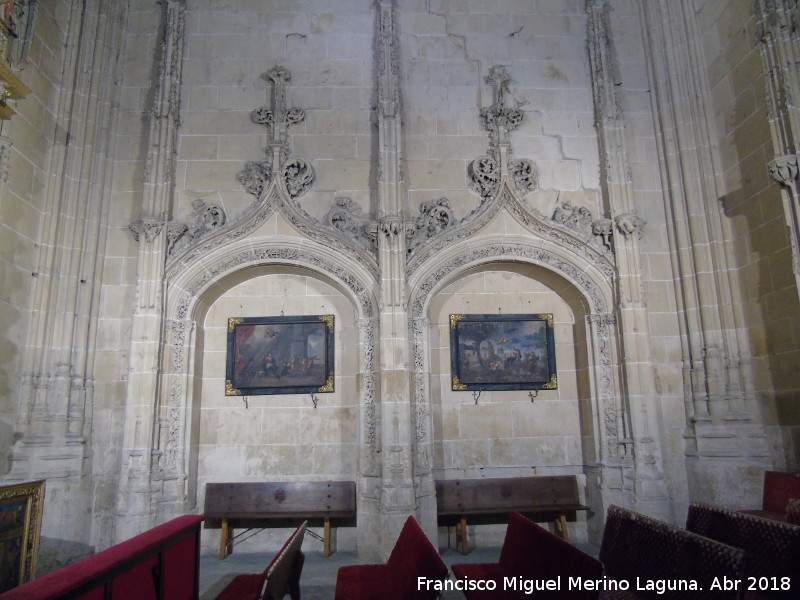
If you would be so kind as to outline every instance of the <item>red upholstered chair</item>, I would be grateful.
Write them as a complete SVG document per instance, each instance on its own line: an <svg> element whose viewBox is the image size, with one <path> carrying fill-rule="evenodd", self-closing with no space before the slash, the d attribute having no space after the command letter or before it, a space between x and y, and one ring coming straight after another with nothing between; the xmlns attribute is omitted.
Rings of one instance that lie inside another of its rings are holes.
<svg viewBox="0 0 800 600"><path fill-rule="evenodd" d="M338 572L335 595L335 600L433 600L439 596L439 592L434 590L432 586L418 586L418 577L441 581L448 578L448 569L436 550L413 517L409 515L386 564L358 565L341 567Z"/></svg>
<svg viewBox="0 0 800 600"><path fill-rule="evenodd" d="M532 590L525 591L523 581L541 581L556 580L560 575L565 582L568 577L579 577L583 580L602 579L603 567L601 562L523 516L517 512L511 512L503 545L498 563L456 564L452 566L454 575L459 579L482 581L495 581L494 591L465 589L463 593L468 600L498 600L527 599L541 595L578 600L598 598L598 591L572 590L565 589L566 585L559 591L543 592ZM506 589L505 579L518 581L517 589Z"/></svg>
<svg viewBox="0 0 800 600"><path fill-rule="evenodd" d="M300 593L299 582L305 558L301 548L308 522L303 522L292 534L287 540L281 549L262 573L237 575L217 597L217 600L281 600L288 593L293 600L300 600Z"/></svg>
<svg viewBox="0 0 800 600"><path fill-rule="evenodd" d="M800 498L800 474L772 471L766 471L764 475L764 482L762 504L762 508L755 510L744 510L740 512L774 520L786 522L792 515L788 500Z"/></svg>

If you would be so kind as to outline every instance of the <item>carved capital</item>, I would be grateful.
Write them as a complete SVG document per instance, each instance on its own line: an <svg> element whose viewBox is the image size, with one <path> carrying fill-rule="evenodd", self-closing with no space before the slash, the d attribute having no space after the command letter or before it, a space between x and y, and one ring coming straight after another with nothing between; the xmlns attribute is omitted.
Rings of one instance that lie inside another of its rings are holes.
<svg viewBox="0 0 800 600"><path fill-rule="evenodd" d="M379 229L381 233L387 237L396 237L405 232L404 223L400 217L385 217L379 220Z"/></svg>
<svg viewBox="0 0 800 600"><path fill-rule="evenodd" d="M774 181L784 186L793 187L796 185L799 170L798 165L798 156L793 154L777 157L768 163L769 174Z"/></svg>
<svg viewBox="0 0 800 600"><path fill-rule="evenodd" d="M164 227L164 222L153 219L143 219L140 221L129 225L129 229L133 234L136 241L139 242L143 239L148 243L152 243L158 236Z"/></svg>

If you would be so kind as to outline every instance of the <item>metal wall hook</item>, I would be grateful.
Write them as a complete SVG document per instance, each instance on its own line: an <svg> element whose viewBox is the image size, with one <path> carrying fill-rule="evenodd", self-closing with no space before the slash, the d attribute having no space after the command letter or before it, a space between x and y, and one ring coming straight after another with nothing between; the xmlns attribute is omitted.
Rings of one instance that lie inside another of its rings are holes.
<svg viewBox="0 0 800 600"><path fill-rule="evenodd" d="M313 404L313 408L316 410L319 399L316 394L312 393L310 395Z"/></svg>
<svg viewBox="0 0 800 600"><path fill-rule="evenodd" d="M535 399L538 395L538 390L532 390L531 392L530 390L528 395L532 403L533 403Z"/></svg>
<svg viewBox="0 0 800 600"><path fill-rule="evenodd" d="M475 405L479 404L478 403L478 400L481 394L481 390L475 390L477 391L473 391L473 396L475 401Z"/></svg>
<svg viewBox="0 0 800 600"><path fill-rule="evenodd" d="M249 397L247 396L243 396L242 398L245 405L245 409L249 409Z"/></svg>

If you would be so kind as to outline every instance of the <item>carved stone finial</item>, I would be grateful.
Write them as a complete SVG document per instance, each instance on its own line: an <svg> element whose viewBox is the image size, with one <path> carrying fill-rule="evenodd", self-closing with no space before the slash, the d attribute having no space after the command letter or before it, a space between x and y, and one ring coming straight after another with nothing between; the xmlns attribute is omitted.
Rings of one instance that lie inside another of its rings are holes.
<svg viewBox="0 0 800 600"><path fill-rule="evenodd" d="M258 108L251 112L251 121L270 128L272 140L270 146L274 154L265 160L248 162L245 169L237 173L237 179L249 193L259 199L275 174L279 174L283 177L290 199L294 200L309 190L315 179L315 173L311 164L301 158L289 158L288 127L304 121L305 113L301 108L286 106L286 87L291 78L290 70L278 65L263 76L273 83L273 95L271 105Z"/></svg>

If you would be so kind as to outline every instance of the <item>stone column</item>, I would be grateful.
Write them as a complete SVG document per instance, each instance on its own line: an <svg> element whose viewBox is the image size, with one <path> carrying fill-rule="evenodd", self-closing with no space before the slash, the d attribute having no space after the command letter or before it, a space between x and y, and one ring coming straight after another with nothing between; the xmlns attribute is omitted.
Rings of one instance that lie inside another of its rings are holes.
<svg viewBox="0 0 800 600"><path fill-rule="evenodd" d="M131 230L139 243L136 302L132 323L130 361L120 479L117 503L116 540L126 539L152 526L155 519L155 507L160 499L152 494L159 492L164 479L180 479L185 476L181 469L164 473L160 460L158 423L166 417L161 406L161 352L163 329L163 282L168 243L166 224L170 217L174 187L176 142L180 118L180 95L185 17L185 1L169 0L162 3L162 42L159 52L159 75L149 116L148 152L145 168L141 220L131 225Z"/></svg>

